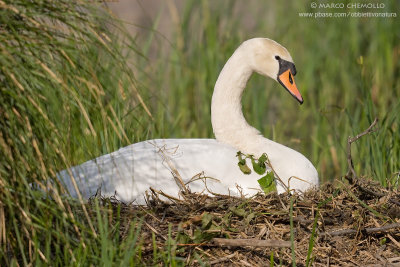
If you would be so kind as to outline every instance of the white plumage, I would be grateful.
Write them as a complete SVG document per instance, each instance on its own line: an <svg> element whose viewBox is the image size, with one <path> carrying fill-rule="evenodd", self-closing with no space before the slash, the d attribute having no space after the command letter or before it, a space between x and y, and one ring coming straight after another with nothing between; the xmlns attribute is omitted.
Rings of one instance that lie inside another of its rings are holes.
<svg viewBox="0 0 400 267"><path fill-rule="evenodd" d="M265 138L245 121L241 106L242 93L251 74L257 72L280 82L299 102L303 101L292 78L296 74L292 58L285 48L270 39L256 38L244 42L234 53L223 68L215 85L211 109L212 125L217 140L211 139L157 139L137 143L58 173L58 177L65 185L71 196L78 197L72 181L73 176L83 197L87 198L95 194L99 188L104 196L115 196L122 201L144 204L144 192L151 187L179 199L179 189L171 172L176 168L185 183L191 181L188 185L192 192L209 192L206 187L213 192L221 194L239 194L237 186L242 189L242 193L251 195L261 190L257 181L261 176L253 172L249 175L243 174L237 165L238 161L236 154L238 150L258 157L263 153L267 154L274 170L284 184L277 182L278 193L284 192L288 186L291 190L304 191L311 187L318 186L318 173L309 160L301 154L287 147ZM215 179L192 179L201 177L213 177Z"/></svg>

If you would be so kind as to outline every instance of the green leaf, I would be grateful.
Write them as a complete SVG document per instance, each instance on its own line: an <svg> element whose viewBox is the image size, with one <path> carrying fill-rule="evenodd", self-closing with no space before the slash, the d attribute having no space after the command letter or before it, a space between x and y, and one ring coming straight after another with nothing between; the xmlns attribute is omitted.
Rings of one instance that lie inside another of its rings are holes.
<svg viewBox="0 0 400 267"><path fill-rule="evenodd" d="M253 220L251 219L254 219L256 215L256 214L257 213L253 212L249 214L248 214L245 220L247 225L248 224Z"/></svg>
<svg viewBox="0 0 400 267"><path fill-rule="evenodd" d="M244 209L235 207L230 207L229 210L233 212L236 215L241 217L245 217L246 213L246 211Z"/></svg>
<svg viewBox="0 0 400 267"><path fill-rule="evenodd" d="M247 163L243 164L242 165L239 161L238 165L241 171L245 174L251 174L251 169L245 164Z"/></svg>
<svg viewBox="0 0 400 267"><path fill-rule="evenodd" d="M238 157L239 161L240 164L245 165L246 164L246 160L241 157L243 156L242 152L238 151L236 156Z"/></svg>
<svg viewBox="0 0 400 267"><path fill-rule="evenodd" d="M274 267L272 266L274 266L274 253L275 252L271 251L270 256L270 266Z"/></svg>
<svg viewBox="0 0 400 267"><path fill-rule="evenodd" d="M273 173L274 172L268 172L266 175L261 178L257 180L260 186L263 190L266 194L267 193L271 192L276 191L275 179Z"/></svg>
<svg viewBox="0 0 400 267"><path fill-rule="evenodd" d="M240 151L238 151L236 156L238 157L239 161L242 161L242 157L243 153Z"/></svg>
<svg viewBox="0 0 400 267"><path fill-rule="evenodd" d="M215 237L219 234L218 232L210 233L203 231L202 230L197 228L198 229L195 229L193 236L193 242L196 243L200 243L211 240L211 239Z"/></svg>
<svg viewBox="0 0 400 267"><path fill-rule="evenodd" d="M241 171L245 174L249 174L251 173L251 169L247 166L246 161L247 160L242 158L242 154L239 150L239 152L237 152L237 156L239 160L238 165Z"/></svg>
<svg viewBox="0 0 400 267"><path fill-rule="evenodd" d="M207 229L211 226L213 217L212 215L206 212L202 216L202 229Z"/></svg>
<svg viewBox="0 0 400 267"><path fill-rule="evenodd" d="M258 161L256 161L252 156L251 159L253 168L256 173L260 175L264 174L266 171L266 166L265 161L261 161L259 160L263 157L262 155Z"/></svg>
<svg viewBox="0 0 400 267"><path fill-rule="evenodd" d="M193 241L196 242L200 243L204 241L205 238L206 240L206 234L201 231L201 230L197 228L197 230L196 228L193 234Z"/></svg>
<svg viewBox="0 0 400 267"><path fill-rule="evenodd" d="M176 238L176 242L179 243L183 244L191 242L190 241L190 237L184 233L182 231L180 234L179 232Z"/></svg>
<svg viewBox="0 0 400 267"><path fill-rule="evenodd" d="M263 153L258 160L259 163L264 163L265 165L265 161L266 162L268 158L266 154L267 153Z"/></svg>

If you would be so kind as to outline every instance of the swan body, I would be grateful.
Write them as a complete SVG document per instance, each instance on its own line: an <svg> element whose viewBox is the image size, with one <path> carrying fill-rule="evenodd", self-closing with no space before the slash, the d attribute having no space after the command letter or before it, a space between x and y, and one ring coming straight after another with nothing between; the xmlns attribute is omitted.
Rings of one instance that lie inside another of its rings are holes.
<svg viewBox="0 0 400 267"><path fill-rule="evenodd" d="M176 168L182 178L184 183L188 183L188 186L192 192L207 192L205 184L213 193L238 195L240 193L235 185L240 185L246 194L254 194L260 190L257 180L262 177L254 173L244 176L237 165L238 161L236 157L237 150L231 146L219 142L214 139L156 139L133 144L70 169L84 199L94 195L101 185L101 194L105 196L115 196L120 200L126 202L135 201L141 204L144 199L140 196L151 187L176 198L179 190L172 173ZM71 179L65 179L70 175L66 169L59 173L73 197L77 197L77 193L73 186ZM173 164L169 165L168 161Z"/></svg>
<svg viewBox="0 0 400 267"><path fill-rule="evenodd" d="M103 196L113 196L122 201L143 204L145 191L151 187L179 199L179 188L172 174L177 171L192 192L251 195L259 191L260 187L257 181L261 176L253 172L249 175L243 174L237 165L238 161L235 154L239 151L258 157L266 153L276 176L280 177L276 181L278 194L284 192L288 189L302 192L319 184L318 173L310 161L303 155L292 149L263 137L258 131L247 123L242 113L241 98L247 82L253 72L269 77L277 81L302 104L303 100L294 81L296 70L291 57L287 50L276 42L266 38L256 38L243 42L223 67L215 86L211 106L211 116L213 129L216 139L157 139L137 143L58 173L58 177L73 197L78 197L77 187L84 198L92 196L100 189ZM72 176L76 182L77 188L73 185Z"/></svg>

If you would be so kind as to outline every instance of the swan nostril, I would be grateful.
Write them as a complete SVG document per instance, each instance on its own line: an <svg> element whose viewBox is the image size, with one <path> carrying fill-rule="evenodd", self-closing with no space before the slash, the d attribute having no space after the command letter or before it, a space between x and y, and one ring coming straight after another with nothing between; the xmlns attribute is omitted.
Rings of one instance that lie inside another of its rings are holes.
<svg viewBox="0 0 400 267"><path fill-rule="evenodd" d="M289 74L289 80L290 84L293 84L293 81L292 76L290 71Z"/></svg>

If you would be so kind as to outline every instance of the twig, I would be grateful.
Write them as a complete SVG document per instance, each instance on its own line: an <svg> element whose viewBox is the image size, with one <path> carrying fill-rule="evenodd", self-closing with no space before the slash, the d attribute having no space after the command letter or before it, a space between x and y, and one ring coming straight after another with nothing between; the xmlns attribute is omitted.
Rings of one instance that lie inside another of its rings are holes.
<svg viewBox="0 0 400 267"><path fill-rule="evenodd" d="M159 236L166 241L168 239L160 233L153 227L146 222L144 220L144 224L153 232L157 235Z"/></svg>
<svg viewBox="0 0 400 267"><path fill-rule="evenodd" d="M357 230L351 229L342 229L344 230L340 230L331 232L326 232L322 233L319 235L320 237L333 236L339 236L344 235L353 234L357 233Z"/></svg>
<svg viewBox="0 0 400 267"><path fill-rule="evenodd" d="M382 197L386 196L386 194L378 192L373 191L360 185L361 184L356 183L356 186L360 188L360 190L366 193L376 197ZM389 200L388 198L388 201L399 206L400 206L400 201L396 201L396 200L390 198Z"/></svg>
<svg viewBox="0 0 400 267"><path fill-rule="evenodd" d="M236 256L237 256L237 252L235 252L231 254L224 257L222 257L218 259L211 261L208 263L211 265L223 262L228 260Z"/></svg>
<svg viewBox="0 0 400 267"><path fill-rule="evenodd" d="M261 247L283 247L287 248L291 246L291 242L289 241L275 240L269 240L247 239L233 239L217 238L213 238L212 240L216 245L221 246L237 246L244 247L242 246Z"/></svg>
<svg viewBox="0 0 400 267"><path fill-rule="evenodd" d="M389 234L387 236L400 250L400 242L399 242L395 239Z"/></svg>
<svg viewBox="0 0 400 267"><path fill-rule="evenodd" d="M400 263L400 257L396 257L392 258L389 258L388 261L392 263L395 262L399 261Z"/></svg>
<svg viewBox="0 0 400 267"><path fill-rule="evenodd" d="M371 129L377 124L378 119L376 117L375 119L372 123L366 130L354 137L348 137L347 150L347 159L349 170L347 173L345 177L352 183L353 181L353 179L357 179L357 175L354 169L354 167L351 154L351 144L356 141L363 136L375 131ZM352 176L349 175L351 174Z"/></svg>
<svg viewBox="0 0 400 267"><path fill-rule="evenodd" d="M294 231L293 214L294 197L293 194L290 198L290 209L289 213L290 223L290 236L291 242L290 240L291 246L292 266L295 267L296 267L296 259L295 250L294 235Z"/></svg>
<svg viewBox="0 0 400 267"><path fill-rule="evenodd" d="M179 199L169 195L159 190L153 189L155 188L150 187L150 190L156 195L161 195L169 199L170 200L174 200L174 201L182 203L183 201Z"/></svg>
<svg viewBox="0 0 400 267"><path fill-rule="evenodd" d="M242 266L252 267L254 265L252 265L246 261L242 260L239 261Z"/></svg>
<svg viewBox="0 0 400 267"><path fill-rule="evenodd" d="M344 186L345 191L355 200L362 206L367 209L377 217L381 218L382 219L387 219L387 216L385 216L380 213L372 208L363 201L356 196L355 195L351 190L345 187Z"/></svg>
<svg viewBox="0 0 400 267"><path fill-rule="evenodd" d="M390 230L396 228L400 228L400 223L392 223L394 224L389 224L381 227L367 228L365 229L367 233L382 232Z"/></svg>
<svg viewBox="0 0 400 267"><path fill-rule="evenodd" d="M190 246L194 247L207 246L209 245L209 244L205 242L201 243L179 243L175 245L185 247L192 247Z"/></svg>
<svg viewBox="0 0 400 267"><path fill-rule="evenodd" d="M296 222L302 225L308 225L314 222L315 219L304 219L306 218L302 215L300 215L296 217L293 217L293 222ZM273 217L269 219L272 221L274 221L282 223L286 223L290 221L290 217L289 216L287 217L275 218ZM333 219L329 218L325 218L324 221L324 225L334 225L335 223L335 221Z"/></svg>
<svg viewBox="0 0 400 267"><path fill-rule="evenodd" d="M361 232L369 233L367 234L378 232L385 232L393 229L400 228L400 223L392 223L394 224L390 224L380 227L376 227L366 228ZM353 229L345 229L343 230L336 231L330 232L325 232L320 234L320 237L331 236L339 236L343 235L354 234L358 232L357 230Z"/></svg>
<svg viewBox="0 0 400 267"><path fill-rule="evenodd" d="M158 152L161 157L163 161L163 163L166 162L171 173L177 185L180 189L183 192L187 194L191 192L189 190L186 186L179 172L175 166L169 155L167 155L167 149L165 144L161 148L159 145L158 147L156 143L147 142L154 146L158 149ZM171 154L175 154L179 148L179 146L178 146L174 148L174 152Z"/></svg>
<svg viewBox="0 0 400 267"><path fill-rule="evenodd" d="M286 185L276 172L271 163L267 154L266 153L267 157L267 161L266 161L268 166L269 166L272 172L274 173L275 179L279 181L281 185L285 188L285 191L289 192L290 188Z"/></svg>

